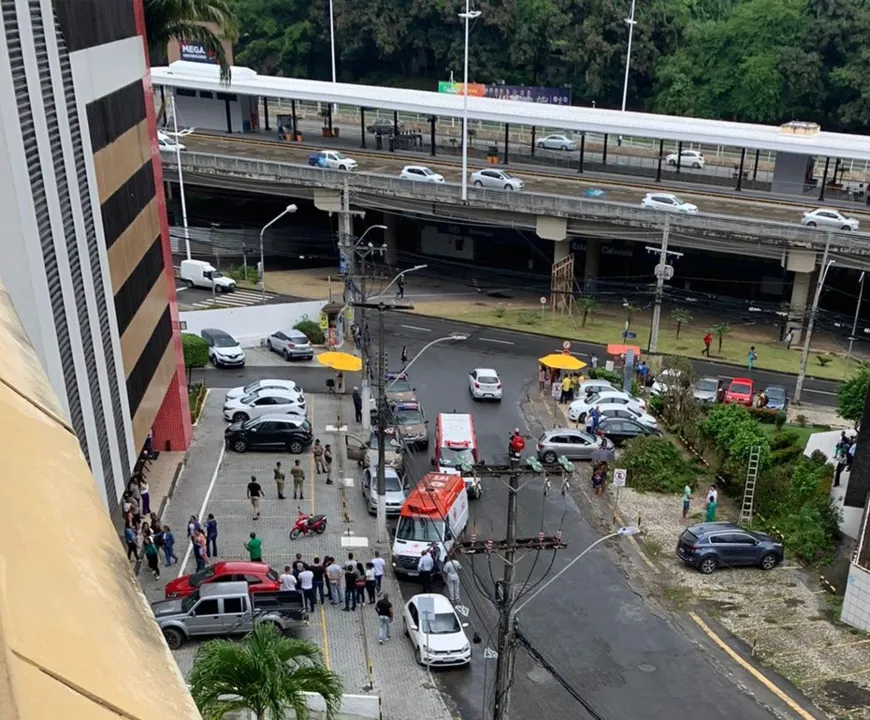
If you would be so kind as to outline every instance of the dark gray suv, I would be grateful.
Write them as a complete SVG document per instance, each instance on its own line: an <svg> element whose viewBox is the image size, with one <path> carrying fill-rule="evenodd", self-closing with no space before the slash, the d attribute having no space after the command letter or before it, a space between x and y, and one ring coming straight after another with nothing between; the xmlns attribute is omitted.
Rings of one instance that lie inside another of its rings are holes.
<svg viewBox="0 0 870 720"><path fill-rule="evenodd" d="M687 564L697 569L704 574L709 574L721 567L759 567L764 570L771 570L784 560L783 544L762 533L745 530L731 522L713 522L692 526L685 530L679 538L676 549L677 556Z"/></svg>

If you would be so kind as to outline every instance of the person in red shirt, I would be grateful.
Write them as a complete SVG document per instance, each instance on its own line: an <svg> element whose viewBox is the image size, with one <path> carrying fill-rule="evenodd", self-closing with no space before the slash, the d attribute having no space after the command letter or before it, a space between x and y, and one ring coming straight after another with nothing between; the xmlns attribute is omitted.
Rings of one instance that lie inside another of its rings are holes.
<svg viewBox="0 0 870 720"><path fill-rule="evenodd" d="M703 352L707 357L710 357L710 350L712 342L712 334L708 331L705 335L703 341L705 346Z"/></svg>
<svg viewBox="0 0 870 720"><path fill-rule="evenodd" d="M518 456L521 454L525 447L524 439L517 428L512 434L510 439L509 448L511 454Z"/></svg>

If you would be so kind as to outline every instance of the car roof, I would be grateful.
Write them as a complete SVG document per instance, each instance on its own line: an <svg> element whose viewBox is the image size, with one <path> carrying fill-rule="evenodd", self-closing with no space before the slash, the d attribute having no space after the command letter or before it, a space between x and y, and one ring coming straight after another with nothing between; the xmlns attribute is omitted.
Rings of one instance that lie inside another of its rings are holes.
<svg viewBox="0 0 870 720"><path fill-rule="evenodd" d="M266 414L268 415L263 415L256 419L261 422L265 421L288 422L295 423L297 426L307 419L304 416L292 414Z"/></svg>
<svg viewBox="0 0 870 720"><path fill-rule="evenodd" d="M475 368L475 372L479 374L487 374L498 375L497 370L490 368Z"/></svg>
<svg viewBox="0 0 870 720"><path fill-rule="evenodd" d="M265 572L270 568L267 563L248 561L221 561L214 563L215 574L224 573L230 574L244 572Z"/></svg>
<svg viewBox="0 0 870 720"><path fill-rule="evenodd" d="M731 383L753 384L753 380L749 378L742 377L738 377L736 378L732 378Z"/></svg>
<svg viewBox="0 0 870 720"><path fill-rule="evenodd" d="M262 386L251 391L249 394L259 397L267 396L284 398L289 399L298 399L299 395L294 389L285 387Z"/></svg>
<svg viewBox="0 0 870 720"><path fill-rule="evenodd" d="M215 336L224 336L234 339L227 331L221 329L211 328L205 328L201 330L201 335L205 333Z"/></svg>
<svg viewBox="0 0 870 720"><path fill-rule="evenodd" d="M454 612L453 606L449 599L445 595L438 593L420 593L412 597L409 602L414 602L418 605L421 598L431 598L434 604L435 612Z"/></svg>
<svg viewBox="0 0 870 720"><path fill-rule="evenodd" d="M418 402L402 402L395 405L396 412L405 410L409 411L420 410L420 406Z"/></svg>
<svg viewBox="0 0 870 720"><path fill-rule="evenodd" d="M785 387L778 385L769 385L765 387L765 390L775 390L782 391L784 394L786 391Z"/></svg>
<svg viewBox="0 0 870 720"><path fill-rule="evenodd" d="M228 595L238 595L250 593L248 583L244 581L236 581L232 582L208 583L201 585L198 589L200 598L203 599Z"/></svg>
<svg viewBox="0 0 870 720"><path fill-rule="evenodd" d="M750 532L729 521L718 521L720 522L703 523L688 527L687 529L697 536L699 536L719 531L731 531Z"/></svg>
<svg viewBox="0 0 870 720"><path fill-rule="evenodd" d="M574 433L582 435L589 436L589 433L586 433L582 428L570 427L560 427L549 429L544 431L544 435L548 436L556 434Z"/></svg>

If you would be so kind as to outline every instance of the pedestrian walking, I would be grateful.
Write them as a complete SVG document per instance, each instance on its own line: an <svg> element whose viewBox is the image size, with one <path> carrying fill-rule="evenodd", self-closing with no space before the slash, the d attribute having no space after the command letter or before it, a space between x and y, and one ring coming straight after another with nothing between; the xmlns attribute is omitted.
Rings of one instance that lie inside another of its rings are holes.
<svg viewBox="0 0 870 720"><path fill-rule="evenodd" d="M712 343L712 334L708 331L703 338L704 348L705 349L701 352L708 357L710 357L710 351Z"/></svg>
<svg viewBox="0 0 870 720"><path fill-rule="evenodd" d="M251 532L249 541L244 544L245 549L249 554L250 561L255 562L262 562L262 551L261 547L262 545L261 541L257 536L255 532Z"/></svg>
<svg viewBox="0 0 870 720"><path fill-rule="evenodd" d="M142 515L148 515L151 513L150 498L150 490L147 481L144 477L141 477L138 483L141 502L141 511Z"/></svg>
<svg viewBox="0 0 870 720"><path fill-rule="evenodd" d="M291 474L293 482L293 499L297 499L297 494L298 492L299 497L298 499L303 500L304 485L305 477L304 469L301 467L300 460L296 459L294 465L291 470Z"/></svg>
<svg viewBox="0 0 870 720"><path fill-rule="evenodd" d="M599 365L599 359L597 355L593 354L590 359L590 364L592 369L597 369Z"/></svg>
<svg viewBox="0 0 870 720"><path fill-rule="evenodd" d="M382 588L382 583L385 570L385 561L380 555L379 550L375 550L373 559L371 561L374 568L377 593L380 593Z"/></svg>
<svg viewBox="0 0 870 720"><path fill-rule="evenodd" d="M277 461L274 470L274 478L276 485L277 494L279 499L285 499L284 493L285 479L285 474L281 466L281 462Z"/></svg>
<svg viewBox="0 0 870 720"><path fill-rule="evenodd" d="M202 534L202 529L197 529L191 539L193 555L195 562L196 571L200 571L206 567L206 560L207 552L205 547L205 543L200 543L200 537Z"/></svg>
<svg viewBox="0 0 870 720"><path fill-rule="evenodd" d="M401 361L403 369L407 366L408 362L408 349L406 345L403 345L401 352Z"/></svg>
<svg viewBox="0 0 870 720"><path fill-rule="evenodd" d="M755 346L751 346L748 353L747 358L748 370L751 371L755 362L757 358L757 354L755 348Z"/></svg>
<svg viewBox="0 0 870 720"><path fill-rule="evenodd" d="M365 570L365 588L369 604L375 603L375 597L377 588L374 565L371 561L366 563Z"/></svg>
<svg viewBox="0 0 870 720"><path fill-rule="evenodd" d="M327 475L326 484L330 486L333 482L331 475L333 456L330 444L326 444L324 448L323 458L324 462L326 475Z"/></svg>
<svg viewBox="0 0 870 720"><path fill-rule="evenodd" d="M297 579L291 571L291 567L287 564L284 568L284 572L279 577L279 589L284 592L295 591L297 584Z"/></svg>
<svg viewBox="0 0 870 720"><path fill-rule="evenodd" d="M396 297L402 299L400 298L404 298L405 292L405 279L404 275L399 275L397 283L397 290Z"/></svg>
<svg viewBox="0 0 870 720"><path fill-rule="evenodd" d="M355 611L357 604L357 592L356 585L358 576L355 563L352 552L350 553L347 562L344 567L344 601L345 605L342 611Z"/></svg>
<svg viewBox="0 0 870 720"><path fill-rule="evenodd" d="M175 537L168 525L163 525L162 531L163 541L163 546L165 565L167 567L178 562L178 559L174 553Z"/></svg>
<svg viewBox="0 0 870 720"><path fill-rule="evenodd" d="M393 619L393 611L392 604L389 599L389 595L385 593L376 604L375 608L378 618L378 643L382 644L391 638L390 625Z"/></svg>
<svg viewBox="0 0 870 720"><path fill-rule="evenodd" d="M131 525L127 525L124 530L124 537L127 549L127 556L128 560L139 561L139 556L137 542L137 534L135 529Z"/></svg>
<svg viewBox="0 0 870 720"><path fill-rule="evenodd" d="M217 547L218 527L217 522L213 514L209 514L205 526L206 551L209 556L213 557L217 557L218 552Z"/></svg>
<svg viewBox="0 0 870 720"><path fill-rule="evenodd" d="M594 495L598 496L603 495L606 476L606 468L604 463L599 463L593 469L591 478Z"/></svg>
<svg viewBox="0 0 870 720"><path fill-rule="evenodd" d="M340 586L342 575L342 569L333 557L328 559L331 561L326 564L326 576L332 605L337 605L341 603Z"/></svg>
<svg viewBox="0 0 870 720"><path fill-rule="evenodd" d="M358 387L354 385L352 392L352 399L354 407L355 417L355 422L362 423L362 397Z"/></svg>
<svg viewBox="0 0 870 720"><path fill-rule="evenodd" d="M322 565L319 557L315 557L313 563L309 566L309 570L313 573L313 581L314 595L315 599L319 596L320 603L325 606L325 596L324 587L325 569L324 565Z"/></svg>
<svg viewBox="0 0 870 720"><path fill-rule="evenodd" d="M718 505L716 500L711 500L708 496L708 501L706 506L705 521L708 523L716 521L716 514Z"/></svg>
<svg viewBox="0 0 870 720"><path fill-rule="evenodd" d="M687 483L684 487L682 498L682 518L686 519L690 508L691 494L691 488Z"/></svg>
<svg viewBox="0 0 870 720"><path fill-rule="evenodd" d="M250 481L247 486L247 496L250 500L252 506L253 520L258 520L260 516L260 501L264 494L260 485L257 481L256 477L252 475Z"/></svg>
<svg viewBox="0 0 870 720"><path fill-rule="evenodd" d="M315 474L320 474L327 471L323 460L324 450L319 439L316 439L312 451L315 462Z"/></svg>
<svg viewBox="0 0 870 720"><path fill-rule="evenodd" d="M538 378L539 384L539 390L544 391L546 387L547 381L547 370L542 364L539 368Z"/></svg>
<svg viewBox="0 0 870 720"><path fill-rule="evenodd" d="M839 487L842 472L846 469L847 463L847 457L848 443L844 432L835 448L834 455L835 466L836 466L834 477L833 487Z"/></svg>
<svg viewBox="0 0 870 720"><path fill-rule="evenodd" d="M853 438L847 450L846 465L846 470L850 472L853 463L856 450L857 440L856 438Z"/></svg>
<svg viewBox="0 0 870 720"><path fill-rule="evenodd" d="M794 328L789 328L786 333L784 337L784 341L786 349L790 350L792 344L794 339Z"/></svg>
<svg viewBox="0 0 870 720"><path fill-rule="evenodd" d="M365 605L366 573L365 567L361 561L357 561L356 566L357 579L356 583L357 601L359 605Z"/></svg>
<svg viewBox="0 0 870 720"><path fill-rule="evenodd" d="M147 563L155 579L160 579L159 556L159 551L153 540L153 537L149 537L144 546L144 552Z"/></svg>
<svg viewBox="0 0 870 720"><path fill-rule="evenodd" d="M434 560L428 549L423 551L417 565L417 569L422 586L422 593L431 593L431 584L432 572L434 568Z"/></svg>
<svg viewBox="0 0 870 720"><path fill-rule="evenodd" d="M442 573L445 580L449 598L455 606L460 602L460 580L459 573L461 566L457 560L451 554L442 566Z"/></svg>
<svg viewBox="0 0 870 720"><path fill-rule="evenodd" d="M188 522L187 529L188 537L191 542L193 542L197 531L200 529L200 525L195 515L191 515Z"/></svg>
<svg viewBox="0 0 870 720"><path fill-rule="evenodd" d="M299 585L304 597L306 608L313 613L315 608L316 602L313 584L313 573L309 567L299 573L298 579Z"/></svg>

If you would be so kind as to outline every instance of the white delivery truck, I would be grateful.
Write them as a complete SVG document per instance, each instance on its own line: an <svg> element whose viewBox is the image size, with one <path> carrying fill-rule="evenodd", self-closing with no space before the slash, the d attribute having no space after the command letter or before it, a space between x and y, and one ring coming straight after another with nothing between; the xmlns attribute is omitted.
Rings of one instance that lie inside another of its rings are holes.
<svg viewBox="0 0 870 720"><path fill-rule="evenodd" d="M180 279L190 288L196 287L213 288L217 292L232 292L236 287L235 281L223 275L208 262L199 260L182 260L180 267Z"/></svg>

